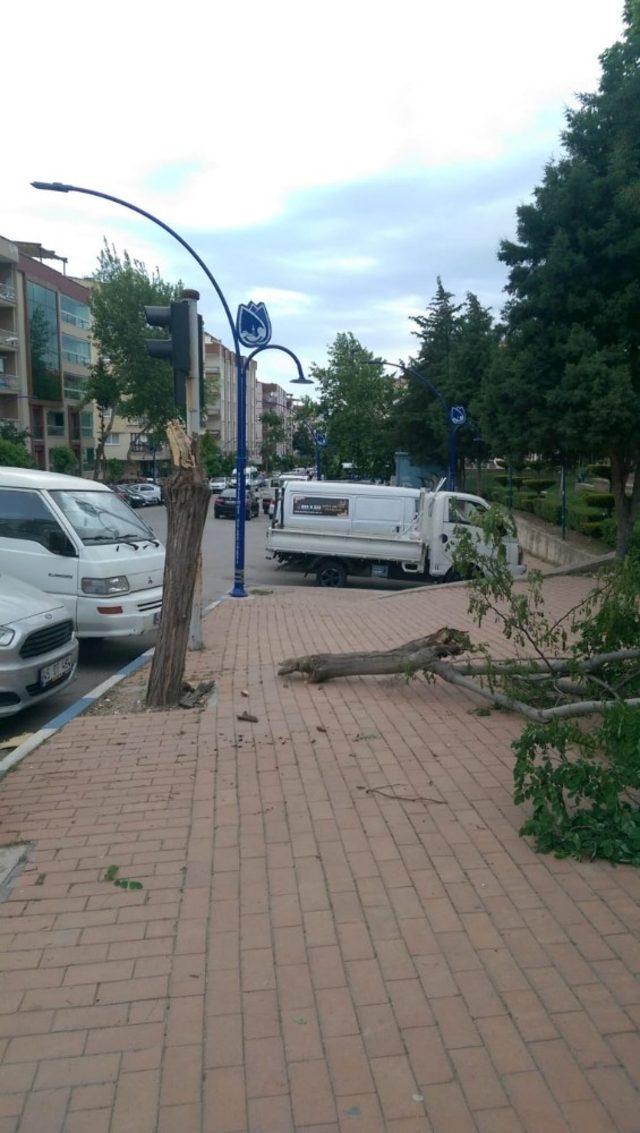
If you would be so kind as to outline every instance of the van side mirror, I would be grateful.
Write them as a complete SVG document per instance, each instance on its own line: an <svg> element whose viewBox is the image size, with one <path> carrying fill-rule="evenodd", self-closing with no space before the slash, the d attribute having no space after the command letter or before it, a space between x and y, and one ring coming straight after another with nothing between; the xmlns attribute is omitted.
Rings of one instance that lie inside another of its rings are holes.
<svg viewBox="0 0 640 1133"><path fill-rule="evenodd" d="M77 557L77 552L73 545L65 533L59 528L55 528L50 531L48 537L48 550L54 554L66 557Z"/></svg>

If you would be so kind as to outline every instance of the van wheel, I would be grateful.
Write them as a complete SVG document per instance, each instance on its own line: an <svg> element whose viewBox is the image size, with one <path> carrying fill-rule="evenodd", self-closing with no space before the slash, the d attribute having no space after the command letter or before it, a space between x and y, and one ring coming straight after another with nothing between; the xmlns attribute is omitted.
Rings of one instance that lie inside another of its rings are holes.
<svg viewBox="0 0 640 1133"><path fill-rule="evenodd" d="M324 587L345 587L347 578L347 572L343 563L338 560L327 560L319 565L316 572L316 585Z"/></svg>

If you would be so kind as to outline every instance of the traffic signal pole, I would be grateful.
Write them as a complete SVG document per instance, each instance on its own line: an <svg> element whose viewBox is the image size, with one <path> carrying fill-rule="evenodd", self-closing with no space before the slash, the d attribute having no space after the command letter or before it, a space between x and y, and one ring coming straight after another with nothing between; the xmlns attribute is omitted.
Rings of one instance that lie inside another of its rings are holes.
<svg viewBox="0 0 640 1133"><path fill-rule="evenodd" d="M182 290L182 299L187 301L189 309L190 368L186 384L186 409L187 431L189 436L200 435L202 431L200 392L201 383L200 362L202 355L200 339L201 334L197 306L199 292L195 290ZM191 651L203 649L203 595L202 550L200 545L197 552L197 564L189 632L188 647Z"/></svg>

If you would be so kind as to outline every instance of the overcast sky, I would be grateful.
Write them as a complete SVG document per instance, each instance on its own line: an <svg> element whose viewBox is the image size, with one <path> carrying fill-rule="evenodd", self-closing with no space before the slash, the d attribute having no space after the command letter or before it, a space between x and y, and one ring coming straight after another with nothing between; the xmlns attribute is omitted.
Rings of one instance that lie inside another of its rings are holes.
<svg viewBox="0 0 640 1133"><path fill-rule="evenodd" d="M111 205L84 197L38 193L28 186L32 179L67 181L125 197L177 227L207 261L232 307L250 299L267 301L276 340L298 353L305 364L325 362L327 346L339 331L351 330L369 349L394 360L413 351L409 315L423 311L435 289L437 274L458 297L472 289L499 313L505 274L495 255L500 238L514 236L515 208L529 196L549 158L558 154L565 107L599 82L598 54L622 34L622 0L461 0L448 4L431 0L324 0L320 5L288 0L221 5L111 0L110 5L34 0L3 10L3 86L11 109L4 119L0 235L36 241L68 257L70 274L91 274L103 236L173 278L199 289L207 329L231 345L223 310L195 263L160 230ZM258 376L286 384L292 374L284 354L262 358Z"/></svg>

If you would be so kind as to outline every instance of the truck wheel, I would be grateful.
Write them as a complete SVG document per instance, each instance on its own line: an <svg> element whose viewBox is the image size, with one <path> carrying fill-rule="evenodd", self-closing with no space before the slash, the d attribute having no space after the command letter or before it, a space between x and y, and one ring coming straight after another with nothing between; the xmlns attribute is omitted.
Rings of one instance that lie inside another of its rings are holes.
<svg viewBox="0 0 640 1133"><path fill-rule="evenodd" d="M319 564L316 573L316 585L324 587L345 587L347 578L347 572L343 563L338 560L333 560L329 559Z"/></svg>

